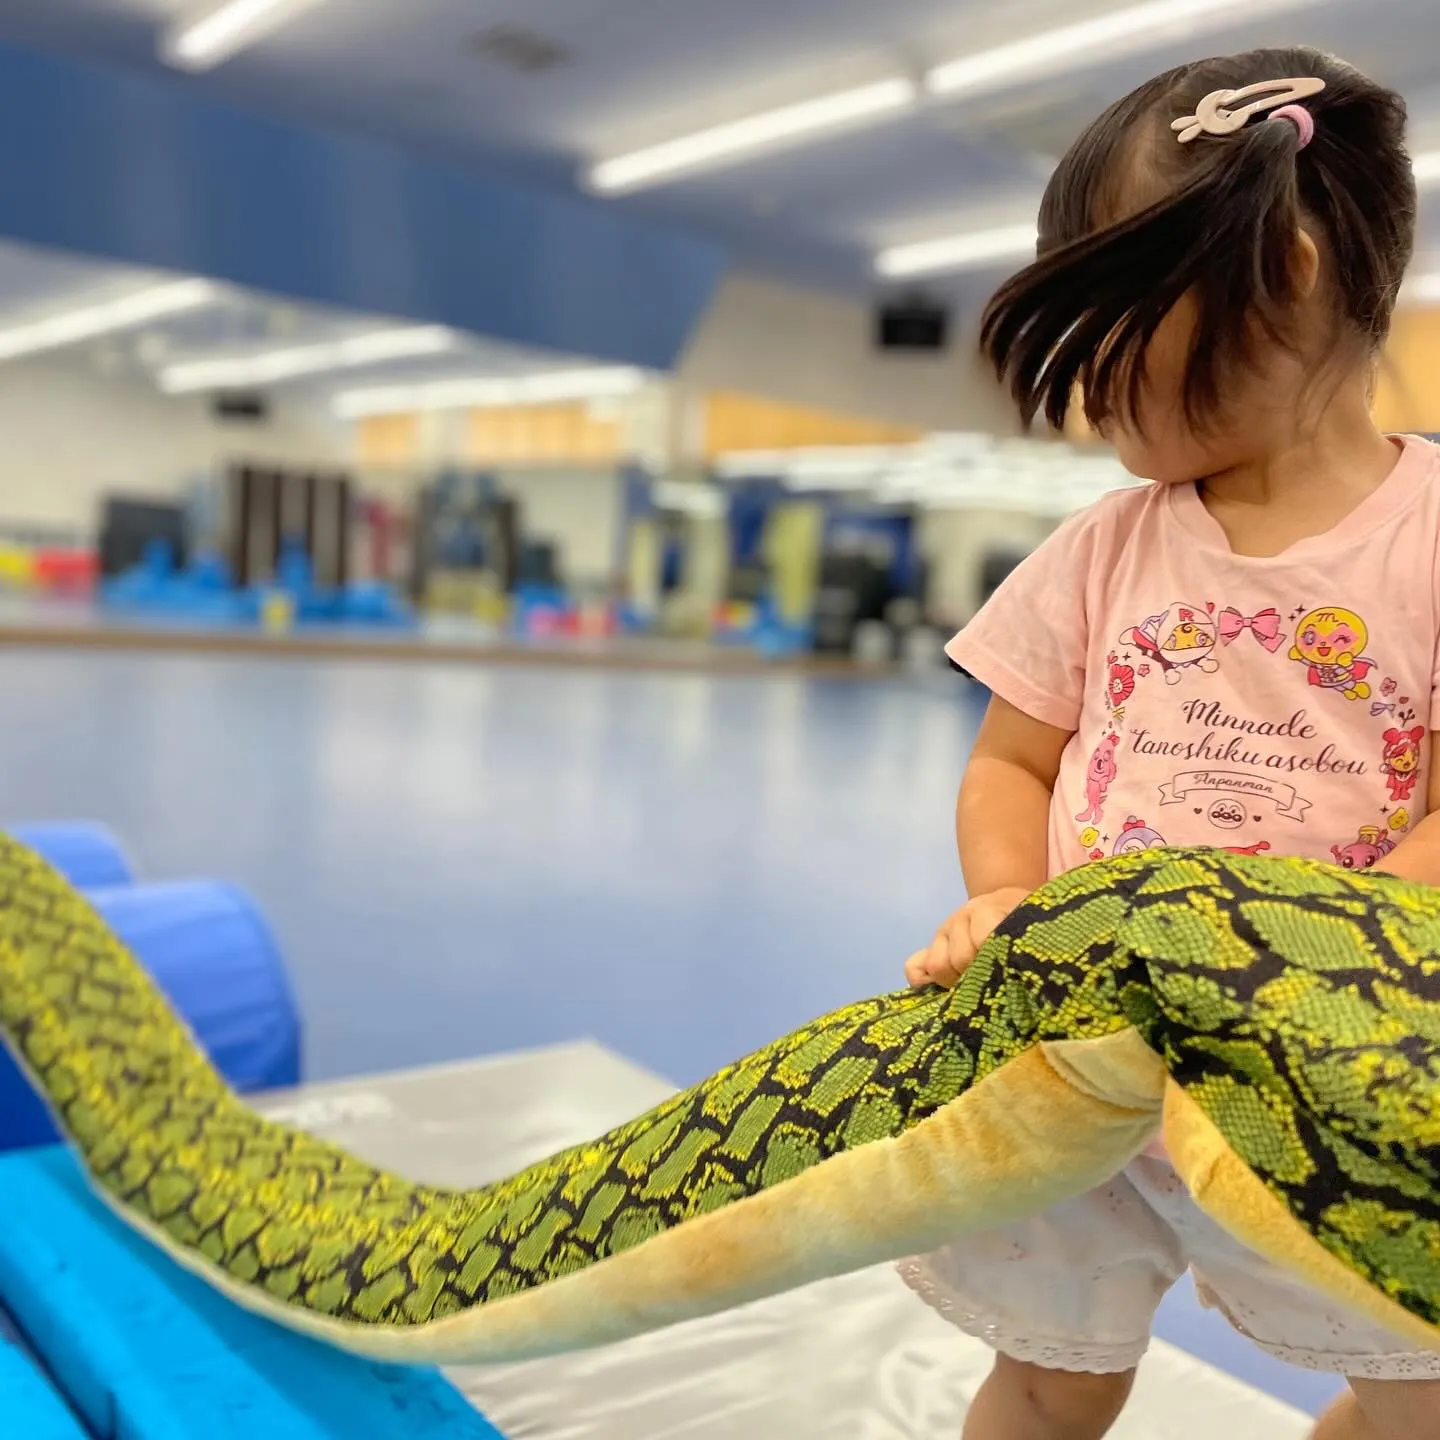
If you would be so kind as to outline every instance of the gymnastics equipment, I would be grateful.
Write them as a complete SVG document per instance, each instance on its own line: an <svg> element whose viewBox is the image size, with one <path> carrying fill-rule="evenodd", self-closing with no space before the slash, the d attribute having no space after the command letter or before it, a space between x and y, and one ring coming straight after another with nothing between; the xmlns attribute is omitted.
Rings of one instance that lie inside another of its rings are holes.
<svg viewBox="0 0 1440 1440"><path fill-rule="evenodd" d="M460 1363L515 1359L606 1343L918 1252L1041 1210L1107 1182L1162 1133L1170 1158L1201 1210L1258 1253L1413 1345L1440 1347L1440 890L1306 860L1183 850L1130 854L1078 869L1042 888L994 933L954 991L906 991L859 1002L803 1027L616 1129L489 1185L466 1191L406 1180L252 1110L226 1085L99 909L31 849L0 838L0 1032L38 1080L101 1198L132 1228L238 1305L342 1349L387 1362Z"/></svg>

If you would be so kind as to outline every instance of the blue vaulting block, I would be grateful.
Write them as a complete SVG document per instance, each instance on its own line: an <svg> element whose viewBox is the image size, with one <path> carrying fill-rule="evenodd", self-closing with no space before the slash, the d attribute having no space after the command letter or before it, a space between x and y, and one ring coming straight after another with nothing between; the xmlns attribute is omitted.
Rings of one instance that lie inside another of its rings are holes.
<svg viewBox="0 0 1440 1440"><path fill-rule="evenodd" d="M8 1317L0 1312L0 1415L7 1432L31 1440L87 1440L85 1433L63 1399L52 1387L24 1349L18 1335L12 1331Z"/></svg>
<svg viewBox="0 0 1440 1440"><path fill-rule="evenodd" d="M0 1157L0 1297L87 1427L110 1440L443 1440L503 1440L443 1376L434 1371L366 1362L295 1334L240 1309L123 1225L93 1194L73 1157L57 1147ZM64 1430L54 1430L54 1440L73 1440Z"/></svg>

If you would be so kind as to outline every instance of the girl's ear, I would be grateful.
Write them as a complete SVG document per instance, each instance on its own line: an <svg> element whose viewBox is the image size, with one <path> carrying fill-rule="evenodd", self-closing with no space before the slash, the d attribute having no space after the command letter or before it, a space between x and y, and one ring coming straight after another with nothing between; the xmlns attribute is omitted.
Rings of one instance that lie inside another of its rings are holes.
<svg viewBox="0 0 1440 1440"><path fill-rule="evenodd" d="M1294 256L1296 292L1300 298L1307 299L1313 294L1319 282L1320 256L1318 247L1308 231L1302 227L1298 232Z"/></svg>

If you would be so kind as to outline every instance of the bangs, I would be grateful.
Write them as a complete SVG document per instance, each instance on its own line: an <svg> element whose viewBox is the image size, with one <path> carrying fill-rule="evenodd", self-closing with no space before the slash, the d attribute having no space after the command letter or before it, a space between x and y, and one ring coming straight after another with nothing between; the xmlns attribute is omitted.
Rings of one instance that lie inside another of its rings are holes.
<svg viewBox="0 0 1440 1440"><path fill-rule="evenodd" d="M1198 317L1185 375L1183 402L1188 424L1204 429L1219 408L1222 373L1252 354L1259 333L1284 344L1285 314L1294 296L1288 244L1296 232L1294 196L1277 196L1263 229L1273 232L1274 244L1240 246L1217 217L1217 183L1204 177L1118 223L1069 241L1057 224L1040 259L1005 285L992 301L982 325L982 347L1013 396L1027 425L1043 412L1048 424L1060 430L1078 393L1088 422L1097 428L1115 416L1136 425L1145 379L1145 355L1161 324L1187 295L1194 297ZM1233 253L1236 264L1214 265L1212 255Z"/></svg>

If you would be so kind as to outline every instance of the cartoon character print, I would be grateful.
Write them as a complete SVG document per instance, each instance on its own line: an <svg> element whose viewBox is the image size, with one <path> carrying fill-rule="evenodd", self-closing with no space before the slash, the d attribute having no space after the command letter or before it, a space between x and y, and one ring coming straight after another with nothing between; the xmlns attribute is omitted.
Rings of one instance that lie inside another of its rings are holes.
<svg viewBox="0 0 1440 1440"><path fill-rule="evenodd" d="M1375 662L1362 654L1370 636L1366 624L1355 612L1341 608L1323 608L1310 611L1300 622L1289 658L1307 666L1309 684L1314 687L1337 691L1352 701L1367 699L1373 693L1365 678L1375 667Z"/></svg>
<svg viewBox="0 0 1440 1440"><path fill-rule="evenodd" d="M1214 654L1218 641L1217 625L1206 607L1177 603L1159 615L1150 616L1139 626L1125 632L1121 637L1121 644L1135 647L1162 670L1167 684L1179 684L1184 670L1191 669L1209 674L1219 669Z"/></svg>
<svg viewBox="0 0 1440 1440"><path fill-rule="evenodd" d="M1414 727L1406 730L1388 729L1383 734L1382 770L1386 777L1393 801L1397 803L1410 800L1415 790L1422 756L1422 745L1426 735L1425 727Z"/></svg>
<svg viewBox="0 0 1440 1440"><path fill-rule="evenodd" d="M1232 797L1222 795L1211 803L1206 814L1211 824L1220 829L1237 830L1243 828L1249 816L1248 807Z"/></svg>
<svg viewBox="0 0 1440 1440"><path fill-rule="evenodd" d="M1107 702L1116 720L1123 720L1127 703L1134 693L1136 681L1136 672L1132 666L1121 662L1113 653L1108 659Z"/></svg>
<svg viewBox="0 0 1440 1440"><path fill-rule="evenodd" d="M1136 853L1158 848L1165 848L1166 842L1163 836L1135 816L1126 819L1120 835L1114 843L1111 854L1115 856Z"/></svg>
<svg viewBox="0 0 1440 1440"><path fill-rule="evenodd" d="M1168 843L1162 835L1143 820L1131 815L1126 821L1118 838L1114 843L1111 853L1115 857L1156 849L1165 849ZM1227 853L1245 856L1257 856L1271 850L1271 842L1262 841L1248 846L1232 846L1220 847Z"/></svg>
<svg viewBox="0 0 1440 1440"><path fill-rule="evenodd" d="M1387 830L1377 826L1365 826L1360 829L1357 841L1344 847L1332 846L1332 853L1337 864L1348 870L1369 870L1395 849L1397 842L1393 840Z"/></svg>
<svg viewBox="0 0 1440 1440"><path fill-rule="evenodd" d="M1102 821L1105 802L1110 788L1118 774L1117 758L1118 736L1110 732L1098 745L1092 756L1087 769L1085 787L1087 804L1075 818L1079 823L1088 824Z"/></svg>

